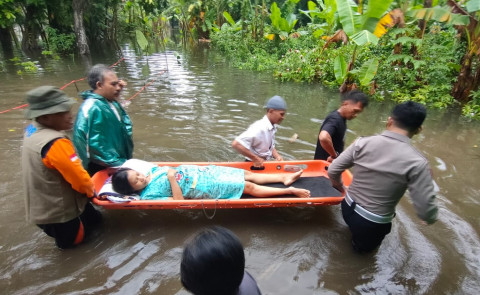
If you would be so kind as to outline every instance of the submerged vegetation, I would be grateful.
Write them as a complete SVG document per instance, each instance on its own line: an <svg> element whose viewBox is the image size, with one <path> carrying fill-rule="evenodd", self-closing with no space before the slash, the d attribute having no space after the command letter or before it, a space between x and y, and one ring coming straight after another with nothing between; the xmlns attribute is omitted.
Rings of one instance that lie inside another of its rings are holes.
<svg viewBox="0 0 480 295"><path fill-rule="evenodd" d="M14 43L24 51L43 50L45 57L76 54L89 55L89 46L113 44L119 39L130 38L139 53L147 53L172 44L167 32L172 28L179 28L182 46L193 45L199 42L209 42L227 58L230 64L238 68L270 72L279 80L321 84L342 91L359 88L380 100L385 98L397 101L414 100L436 108L460 106L465 117L480 119L480 27L479 22L480 0L398 0L149 0L119 0L79 1L56 0L16 1L0 1L0 40L4 54L8 57ZM15 29L23 36L19 43ZM23 66L21 73L30 68Z"/></svg>

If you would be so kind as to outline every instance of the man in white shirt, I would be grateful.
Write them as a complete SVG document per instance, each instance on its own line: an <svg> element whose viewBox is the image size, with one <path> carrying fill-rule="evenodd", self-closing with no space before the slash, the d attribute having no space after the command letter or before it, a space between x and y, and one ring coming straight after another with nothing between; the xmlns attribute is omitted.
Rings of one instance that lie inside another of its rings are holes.
<svg viewBox="0 0 480 295"><path fill-rule="evenodd" d="M277 151L275 147L275 134L277 130L277 125L281 123L285 117L287 105L283 98L279 96L274 96L270 98L265 106L267 114L262 119L255 122L244 132L235 139L232 143L232 147L245 157L247 161L252 161L255 167L263 167L263 162L272 158L278 161L283 161L282 156Z"/></svg>

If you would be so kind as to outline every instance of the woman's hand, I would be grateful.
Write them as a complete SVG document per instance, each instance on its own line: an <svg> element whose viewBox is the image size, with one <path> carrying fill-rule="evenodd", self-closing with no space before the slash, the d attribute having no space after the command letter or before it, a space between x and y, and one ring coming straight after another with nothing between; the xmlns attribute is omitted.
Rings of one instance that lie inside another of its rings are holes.
<svg viewBox="0 0 480 295"><path fill-rule="evenodd" d="M174 179L177 171L174 169L169 169L167 172L167 177L170 179L172 176Z"/></svg>
<svg viewBox="0 0 480 295"><path fill-rule="evenodd" d="M172 191L173 199L176 200L184 200L183 194L180 187L177 182L176 180L176 176L177 170L172 168L167 171L167 177L169 181Z"/></svg>

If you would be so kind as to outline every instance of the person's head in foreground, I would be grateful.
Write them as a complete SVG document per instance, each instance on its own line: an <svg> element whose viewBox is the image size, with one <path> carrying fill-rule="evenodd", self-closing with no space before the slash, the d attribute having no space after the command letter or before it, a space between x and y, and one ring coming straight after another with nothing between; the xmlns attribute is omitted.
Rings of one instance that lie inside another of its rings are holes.
<svg viewBox="0 0 480 295"><path fill-rule="evenodd" d="M129 168L121 168L112 175L112 186L115 191L124 195L131 195L139 192L145 188L149 184L150 180L150 176L146 176L142 173L141 173Z"/></svg>
<svg viewBox="0 0 480 295"><path fill-rule="evenodd" d="M267 116L271 123L274 124L281 124L281 123L285 117L287 106L285 100L281 97L277 95L275 95L269 99L264 107L267 111Z"/></svg>
<svg viewBox="0 0 480 295"><path fill-rule="evenodd" d="M365 107L367 107L369 102L368 97L366 94L358 90L352 90L345 93L341 96L341 101L342 101L341 105L339 109L340 115L344 118L348 120L354 119L357 115L361 113Z"/></svg>
<svg viewBox="0 0 480 295"><path fill-rule="evenodd" d="M244 276L245 262L245 258L243 246L237 236L229 230L222 227L217 226L204 229L192 236L185 244L181 262L181 281L183 285L187 290L196 295L233 295L237 293L240 285Z"/></svg>
<svg viewBox="0 0 480 295"><path fill-rule="evenodd" d="M71 111L72 106L75 102L75 100L69 97L61 90L53 86L40 86L26 93L26 99L29 104L28 108L25 113L25 117L28 119L32 119L45 126L46 127L59 131L72 129L73 125L73 117Z"/></svg>
<svg viewBox="0 0 480 295"><path fill-rule="evenodd" d="M412 137L416 134L420 133L422 129L422 125L426 117L427 112L425 106L419 103L411 101L408 101L395 106L390 116L387 121L387 129L395 128L399 128L408 132L407 136Z"/></svg>

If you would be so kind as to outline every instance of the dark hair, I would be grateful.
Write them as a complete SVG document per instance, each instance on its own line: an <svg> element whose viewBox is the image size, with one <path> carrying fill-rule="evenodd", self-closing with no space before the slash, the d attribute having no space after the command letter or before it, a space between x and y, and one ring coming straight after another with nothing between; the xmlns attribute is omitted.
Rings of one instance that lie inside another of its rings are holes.
<svg viewBox="0 0 480 295"><path fill-rule="evenodd" d="M103 64L95 64L89 71L87 75L87 78L89 86L94 90L97 88L97 82L99 82L103 83L105 73L110 72L114 72L110 68Z"/></svg>
<svg viewBox="0 0 480 295"><path fill-rule="evenodd" d="M245 258L243 246L237 236L233 232L223 227L215 226L201 230L187 241L184 247L181 263L181 282L186 289L196 295L232 295L236 293L243 279L245 266Z"/></svg>
<svg viewBox="0 0 480 295"><path fill-rule="evenodd" d="M121 194L126 195L130 195L134 193L135 193L135 191L130 184L128 180L128 171L133 170L129 168L121 168L115 172L112 176L112 186L115 191Z"/></svg>
<svg viewBox="0 0 480 295"><path fill-rule="evenodd" d="M355 89L345 93L341 95L341 101L351 101L355 103L361 102L362 106L363 107L367 107L369 103L369 99L367 95L364 93L360 91Z"/></svg>
<svg viewBox="0 0 480 295"><path fill-rule="evenodd" d="M407 101L398 105L394 107L392 111L391 116L395 123L394 124L398 127L406 130L412 132L416 131L423 123L426 117L426 108L422 104L415 102L411 101Z"/></svg>

